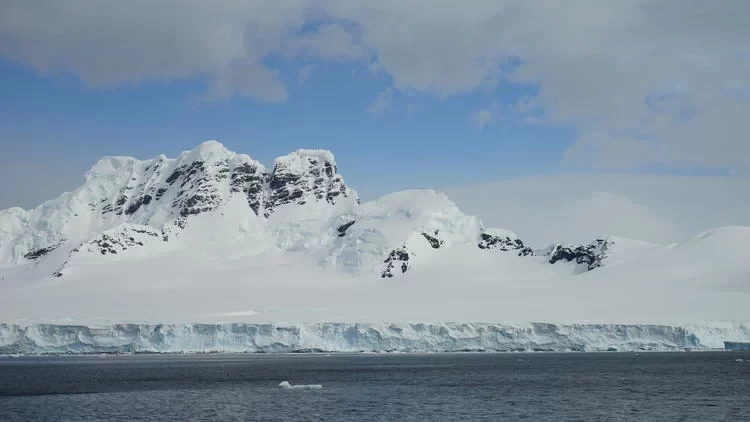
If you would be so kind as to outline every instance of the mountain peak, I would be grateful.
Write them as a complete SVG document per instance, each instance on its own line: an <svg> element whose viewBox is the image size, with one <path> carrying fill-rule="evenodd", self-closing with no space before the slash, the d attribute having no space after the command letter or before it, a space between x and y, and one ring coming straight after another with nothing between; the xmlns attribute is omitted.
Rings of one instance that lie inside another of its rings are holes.
<svg viewBox="0 0 750 422"><path fill-rule="evenodd" d="M298 158L299 159L316 159L324 162L328 162L335 165L335 159L334 155L331 151L323 149L299 149L284 156L277 158L277 160L285 160Z"/></svg>
<svg viewBox="0 0 750 422"><path fill-rule="evenodd" d="M277 206L292 203L303 205L311 201L328 203L334 205L343 198L351 198L353 203L357 203L358 199L355 192L344 184L343 177L338 174L334 157L330 151L324 150L301 149L276 159L274 168L269 178L270 194L267 201L266 213L267 217Z"/></svg>
<svg viewBox="0 0 750 422"><path fill-rule="evenodd" d="M201 143L191 150L183 152L180 156L180 162L203 161L210 162L224 160L236 154L230 151L221 143L215 140L209 140Z"/></svg>

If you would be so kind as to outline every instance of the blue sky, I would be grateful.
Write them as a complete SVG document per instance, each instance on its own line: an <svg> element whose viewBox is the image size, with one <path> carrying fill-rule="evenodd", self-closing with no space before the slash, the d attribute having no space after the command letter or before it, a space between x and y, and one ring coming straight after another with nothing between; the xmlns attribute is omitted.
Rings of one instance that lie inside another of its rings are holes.
<svg viewBox="0 0 750 422"><path fill-rule="evenodd" d="M571 127L526 124L517 116L499 116L496 123L480 128L471 118L472 112L499 96L511 105L528 94L530 88L509 85L486 91L461 95L450 99L436 99L424 94L394 93L389 107L378 112L368 110L377 96L390 85L389 77L355 76L350 67L337 64L315 63L309 78L299 83L297 69L312 63L293 61L283 63L280 72L288 87L289 97L285 103L272 104L241 96L214 101L204 101L201 96L207 83L199 77L189 81L153 82L102 89L92 89L74 75L61 73L43 77L26 65L0 59L0 78L3 86L1 131L14 156L19 159L28 154L40 155L42 161L63 161L75 175L65 175L61 181L72 189L88 167L103 155L126 155L147 158L163 153L173 156L205 140L217 139L234 151L246 153L270 166L274 158L299 148L322 148L332 150L336 155L340 171L365 199L400 189L453 186L505 178L561 172L562 155L574 139Z"/></svg>
<svg viewBox="0 0 750 422"><path fill-rule="evenodd" d="M211 138L270 165L275 157L299 148L325 148L335 152L341 173L365 200L403 188L442 188L511 178L577 172L628 172L689 175L746 174L750 166L750 99L750 70L750 32L744 18L750 11L746 1L730 0L713 5L697 0L598 2L576 0L551 7L540 2L474 0L462 3L446 2L427 8L418 0L357 2L337 0L251 0L132 2L74 0L70 2L11 0L0 5L0 139L4 153L0 159L0 209L13 205L31 207L77 185L85 171L102 155L128 155L146 159L161 153L173 156Z"/></svg>

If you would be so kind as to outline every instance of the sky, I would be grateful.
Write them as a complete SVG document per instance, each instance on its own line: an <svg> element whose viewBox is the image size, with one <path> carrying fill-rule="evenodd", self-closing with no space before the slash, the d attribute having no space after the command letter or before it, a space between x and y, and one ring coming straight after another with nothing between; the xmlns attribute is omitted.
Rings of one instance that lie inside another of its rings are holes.
<svg viewBox="0 0 750 422"><path fill-rule="evenodd" d="M345 0L203 1L5 0L0 7L0 210L14 205L29 208L79 185L85 171L103 155L126 155L146 159L162 153L173 156L208 139L221 140L230 150L246 153L270 166L274 158L299 148L328 148L336 154L339 170L364 199L407 188L450 188L499 180L571 174L632 174L692 177L745 177L750 167L750 24L750 2L739 0L575 0L569 1L471 0L462 2L409 0L356 2Z"/></svg>
<svg viewBox="0 0 750 422"><path fill-rule="evenodd" d="M750 226L750 179L745 177L719 176L672 176L668 175L613 173L580 173L572 174L518 178L444 189L449 198L458 204L463 213L479 216L486 227L512 229L526 244L536 248L542 248L555 243L584 244L603 236L612 236L639 240L663 245L684 242L707 231L726 226Z"/></svg>

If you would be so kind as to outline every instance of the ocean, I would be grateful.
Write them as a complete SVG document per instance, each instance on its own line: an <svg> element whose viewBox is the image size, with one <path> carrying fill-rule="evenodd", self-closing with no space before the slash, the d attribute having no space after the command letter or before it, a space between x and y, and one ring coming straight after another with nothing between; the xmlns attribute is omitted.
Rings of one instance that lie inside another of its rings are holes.
<svg viewBox="0 0 750 422"><path fill-rule="evenodd" d="M640 353L517 353L383 354L121 355L0 358L0 421L154 420L167 421L203 420L226 421L384 421L393 420L440 421L564 420L655 421L665 420L698 421L720 420L733 421L750 420L750 352L689 352L667 353L644 352ZM294 384L322 384L321 390L289 390L278 387L283 380Z"/></svg>

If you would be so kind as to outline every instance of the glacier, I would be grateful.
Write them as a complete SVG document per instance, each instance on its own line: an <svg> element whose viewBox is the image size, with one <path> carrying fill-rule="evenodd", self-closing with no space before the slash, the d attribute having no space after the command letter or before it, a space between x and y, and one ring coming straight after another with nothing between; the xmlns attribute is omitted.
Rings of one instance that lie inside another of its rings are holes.
<svg viewBox="0 0 750 422"><path fill-rule="evenodd" d="M475 351L554 351L559 352L582 351L661 351L706 350L722 348L725 340L750 341L750 323L732 322L707 322L702 324L678 325L566 324L534 323L373 323L233 324L116 324L105 326L39 324L0 324L0 354L81 354L104 353L283 353L306 352L452 352Z"/></svg>

